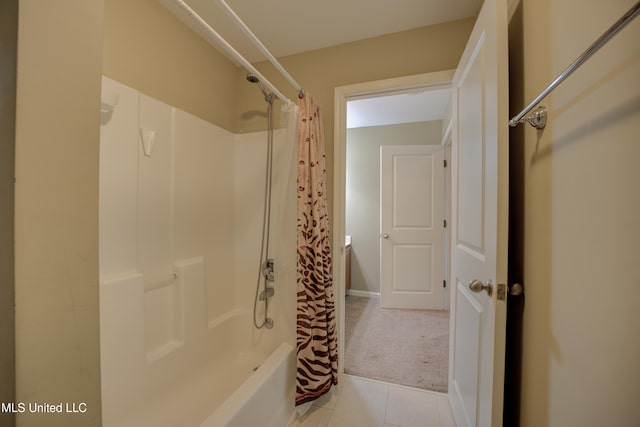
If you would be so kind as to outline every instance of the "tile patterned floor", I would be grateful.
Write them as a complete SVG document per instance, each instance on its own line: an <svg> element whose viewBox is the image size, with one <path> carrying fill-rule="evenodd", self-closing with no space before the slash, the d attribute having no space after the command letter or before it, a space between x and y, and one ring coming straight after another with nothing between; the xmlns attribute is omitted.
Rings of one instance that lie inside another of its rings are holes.
<svg viewBox="0 0 640 427"><path fill-rule="evenodd" d="M290 423L289 427L455 427L448 401L447 395L418 389L395 385L348 375L341 375L337 386L328 394L317 400L304 417L298 417Z"/></svg>

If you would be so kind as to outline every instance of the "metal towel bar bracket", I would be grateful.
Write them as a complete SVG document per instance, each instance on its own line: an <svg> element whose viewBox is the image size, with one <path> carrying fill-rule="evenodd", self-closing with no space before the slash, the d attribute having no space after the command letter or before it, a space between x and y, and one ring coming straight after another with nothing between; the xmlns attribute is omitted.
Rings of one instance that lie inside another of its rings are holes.
<svg viewBox="0 0 640 427"><path fill-rule="evenodd" d="M543 129L546 124L547 113L545 107L540 107L527 116L527 114L544 98L597 51L621 30L640 13L640 0L606 31L572 63L550 84L530 103L517 115L512 118L509 122L509 126L514 127L521 123L527 122L537 129Z"/></svg>
<svg viewBox="0 0 640 427"><path fill-rule="evenodd" d="M547 108L544 106L540 106L535 110L528 115L521 118L516 122L510 121L510 126L513 127L521 123L527 122L533 127L539 130L543 129L546 125L547 115Z"/></svg>

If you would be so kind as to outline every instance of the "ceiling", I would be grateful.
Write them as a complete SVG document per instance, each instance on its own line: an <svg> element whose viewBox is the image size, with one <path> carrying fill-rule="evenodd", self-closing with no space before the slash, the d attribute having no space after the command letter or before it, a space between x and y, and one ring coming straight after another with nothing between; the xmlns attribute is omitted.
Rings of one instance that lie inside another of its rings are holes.
<svg viewBox="0 0 640 427"><path fill-rule="evenodd" d="M347 128L353 128L417 122L441 120L446 117L450 108L451 89L438 89L434 90L389 95L378 97L353 100L347 102Z"/></svg>
<svg viewBox="0 0 640 427"><path fill-rule="evenodd" d="M477 15L483 0L270 0L227 0L225 1L276 58L354 41L460 19ZM263 61L264 57L235 24L216 0L184 0L193 9L217 32L250 62ZM190 22L171 0L158 0L193 28ZM202 35L201 30L195 30Z"/></svg>

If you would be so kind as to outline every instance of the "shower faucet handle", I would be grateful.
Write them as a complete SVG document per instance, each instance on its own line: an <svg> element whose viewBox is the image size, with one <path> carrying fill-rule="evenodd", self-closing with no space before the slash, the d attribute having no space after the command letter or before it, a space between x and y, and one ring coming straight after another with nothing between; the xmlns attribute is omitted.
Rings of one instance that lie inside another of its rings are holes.
<svg viewBox="0 0 640 427"><path fill-rule="evenodd" d="M262 265L262 272L264 276L266 281L273 282L275 281L274 268L274 259L270 258L269 257Z"/></svg>

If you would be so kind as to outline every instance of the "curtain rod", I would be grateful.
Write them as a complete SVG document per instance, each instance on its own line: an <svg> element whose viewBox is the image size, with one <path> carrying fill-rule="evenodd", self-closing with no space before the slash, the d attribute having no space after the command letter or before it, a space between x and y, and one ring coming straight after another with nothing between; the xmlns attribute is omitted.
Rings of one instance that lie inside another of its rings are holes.
<svg viewBox="0 0 640 427"><path fill-rule="evenodd" d="M218 0L218 3L237 25L250 39L254 44L271 63L297 90L300 98L302 98L303 92L302 88L271 53L243 21L228 5L224 0Z"/></svg>
<svg viewBox="0 0 640 427"><path fill-rule="evenodd" d="M261 82L267 86L280 100L290 103L291 101L268 80L223 38L212 28L190 7L183 0L171 0L177 7L212 38L231 55L240 62L243 67L259 78Z"/></svg>
<svg viewBox="0 0 640 427"><path fill-rule="evenodd" d="M521 123L527 122L537 129L543 129L546 124L546 107L540 107L528 116L524 117L537 104L578 68L597 51L621 30L640 13L640 0L604 33L572 63L528 105L517 115L512 118L509 122L509 126L514 127Z"/></svg>

